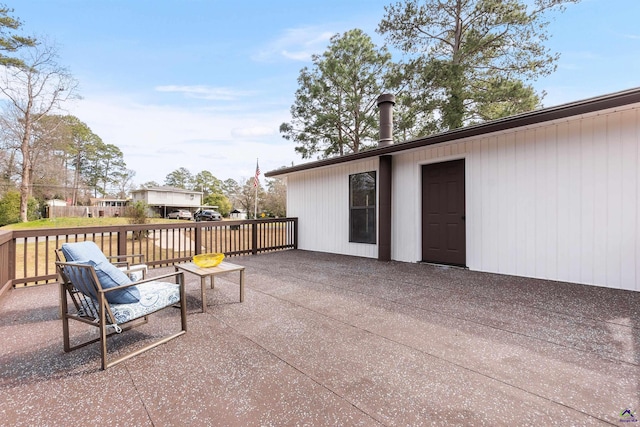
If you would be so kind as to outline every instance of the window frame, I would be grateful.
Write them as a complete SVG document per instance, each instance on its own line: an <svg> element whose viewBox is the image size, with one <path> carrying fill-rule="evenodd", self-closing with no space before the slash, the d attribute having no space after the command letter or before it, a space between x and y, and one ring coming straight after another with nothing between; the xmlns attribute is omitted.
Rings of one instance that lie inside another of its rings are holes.
<svg viewBox="0 0 640 427"><path fill-rule="evenodd" d="M349 175L349 242L354 243L377 244L377 172L374 170ZM373 188L363 188L361 194L354 194L358 189L353 187L356 184L357 176L368 175L373 179ZM367 201L362 205L353 205L358 200L363 200ZM358 228L364 226L366 230L358 230ZM372 199L368 196L373 196Z"/></svg>

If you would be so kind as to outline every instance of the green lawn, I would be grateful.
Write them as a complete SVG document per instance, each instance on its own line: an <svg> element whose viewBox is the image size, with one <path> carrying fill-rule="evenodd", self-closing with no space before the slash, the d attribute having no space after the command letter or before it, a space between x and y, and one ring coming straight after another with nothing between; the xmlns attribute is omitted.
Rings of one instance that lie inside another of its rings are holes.
<svg viewBox="0 0 640 427"><path fill-rule="evenodd" d="M86 218L64 217L60 218L43 219L21 223L11 224L1 227L0 229L5 230L37 229L41 228L57 228L72 227L95 226L124 225L129 224L128 218L118 217ZM174 220L158 218L149 219L149 223L169 223L182 222L179 220Z"/></svg>

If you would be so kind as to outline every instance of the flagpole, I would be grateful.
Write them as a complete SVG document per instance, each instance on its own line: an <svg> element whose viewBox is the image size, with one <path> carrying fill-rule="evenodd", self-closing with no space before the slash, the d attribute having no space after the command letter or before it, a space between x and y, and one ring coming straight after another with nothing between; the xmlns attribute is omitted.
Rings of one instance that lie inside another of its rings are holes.
<svg viewBox="0 0 640 427"><path fill-rule="evenodd" d="M254 213L254 219L257 219L257 200L258 188L256 184L255 189L255 196Z"/></svg>

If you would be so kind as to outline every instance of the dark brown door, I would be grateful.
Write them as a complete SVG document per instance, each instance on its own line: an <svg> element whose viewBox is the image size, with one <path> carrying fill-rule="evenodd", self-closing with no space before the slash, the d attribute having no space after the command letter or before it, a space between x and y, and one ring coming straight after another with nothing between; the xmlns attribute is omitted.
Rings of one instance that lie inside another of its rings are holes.
<svg viewBox="0 0 640 427"><path fill-rule="evenodd" d="M465 266L466 262L465 229L465 166L464 159L446 162L424 165L422 171L422 260L429 262Z"/></svg>

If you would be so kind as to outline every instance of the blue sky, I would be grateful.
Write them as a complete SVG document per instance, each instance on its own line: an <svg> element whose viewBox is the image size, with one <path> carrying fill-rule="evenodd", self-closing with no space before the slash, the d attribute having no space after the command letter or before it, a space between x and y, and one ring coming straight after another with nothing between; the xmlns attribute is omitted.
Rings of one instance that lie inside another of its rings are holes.
<svg viewBox="0 0 640 427"><path fill-rule="evenodd" d="M207 169L220 179L232 178L242 183L253 176L257 157L262 172L304 162L294 151L295 144L283 139L278 132L279 125L288 120L300 69L311 64L311 55L326 50L330 36L358 27L371 36L379 46L385 41L374 31L384 14L384 7L396 0L274 0L266 1L172 0L5 0L23 22L23 32L48 39L58 44L61 64L67 67L79 82L82 99L67 106L69 111L87 124L104 142L116 145L123 151L127 167L136 171L135 184L153 180L162 184L167 174L180 167L186 167L194 174ZM556 72L533 83L536 88L548 92L543 105L550 106L640 86L640 0L583 0L552 19L548 47L562 54Z"/></svg>

